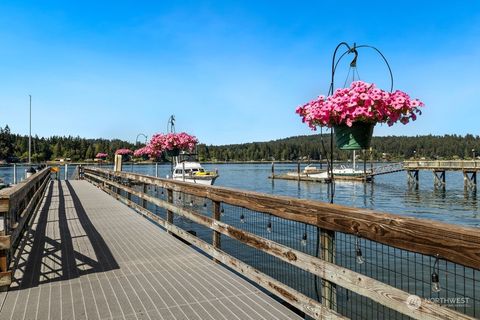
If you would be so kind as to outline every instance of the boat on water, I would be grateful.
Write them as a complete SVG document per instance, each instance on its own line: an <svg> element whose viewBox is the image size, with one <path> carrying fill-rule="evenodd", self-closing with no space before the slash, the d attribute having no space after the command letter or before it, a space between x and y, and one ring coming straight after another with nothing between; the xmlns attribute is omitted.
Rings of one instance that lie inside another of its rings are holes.
<svg viewBox="0 0 480 320"><path fill-rule="evenodd" d="M362 178L366 173L362 170L358 170L352 167L347 167L342 165L339 167L333 168L334 177L351 177L353 178L357 177ZM329 176L329 172L325 169L320 169L315 166L311 164L305 167L300 176L319 179L327 179ZM288 172L287 175L294 177L298 176L298 172ZM367 174L370 172L367 170Z"/></svg>
<svg viewBox="0 0 480 320"><path fill-rule="evenodd" d="M334 178L349 180L350 179L354 180L359 179L363 179L367 175L371 174L371 170L362 170L356 169L356 156L354 150L353 155L353 163L352 167L348 167L344 165L342 165L333 168L333 174ZM329 172L325 169L319 168L312 164L308 164L303 170L300 174L300 176L298 172L288 172L286 176L294 177L318 179L323 180L327 180L329 177Z"/></svg>
<svg viewBox="0 0 480 320"><path fill-rule="evenodd" d="M197 160L196 154L188 153L183 152L174 158L174 165L173 172L172 176L174 180L196 183L207 185L213 185L215 181L219 176L217 172L213 172L205 170Z"/></svg>

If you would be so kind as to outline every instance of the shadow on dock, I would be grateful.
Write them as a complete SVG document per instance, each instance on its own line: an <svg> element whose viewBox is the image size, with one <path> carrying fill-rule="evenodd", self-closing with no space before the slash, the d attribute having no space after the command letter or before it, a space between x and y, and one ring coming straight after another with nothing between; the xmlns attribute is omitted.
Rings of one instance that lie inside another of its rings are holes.
<svg viewBox="0 0 480 320"><path fill-rule="evenodd" d="M27 229L24 237L14 258L15 272L10 290L18 290L36 287L42 284L59 281L74 279L86 274L109 271L120 268L106 243L89 218L78 196L69 182L51 182L37 216L31 227Z"/></svg>

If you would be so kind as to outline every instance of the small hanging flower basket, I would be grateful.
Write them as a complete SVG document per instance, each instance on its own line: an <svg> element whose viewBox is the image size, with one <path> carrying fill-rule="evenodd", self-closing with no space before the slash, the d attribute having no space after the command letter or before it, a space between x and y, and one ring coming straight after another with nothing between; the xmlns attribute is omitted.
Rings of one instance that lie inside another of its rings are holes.
<svg viewBox="0 0 480 320"><path fill-rule="evenodd" d="M125 148L121 148L123 149L119 149L114 153L117 155L121 155L122 157L122 161L128 161L133 153L133 151L129 149Z"/></svg>
<svg viewBox="0 0 480 320"><path fill-rule="evenodd" d="M108 156L108 154L106 153L100 152L94 157L97 159L104 161Z"/></svg>
<svg viewBox="0 0 480 320"><path fill-rule="evenodd" d="M417 114L421 114L420 108L425 105L417 99L411 99L409 95L399 90L392 93L379 89L375 85L360 81L354 81L349 88L337 89L330 97L320 96L316 99L296 109L296 113L302 117L302 121L307 123L315 131L317 126L333 127L338 148L344 150L356 150L369 148L374 127L376 123L386 123L390 126L397 122L405 123L416 120Z"/></svg>
<svg viewBox="0 0 480 320"><path fill-rule="evenodd" d="M164 151L171 157L178 156L181 150L193 151L198 141L196 137L183 132L180 133L156 134L152 136L149 146L154 154L160 154Z"/></svg>
<svg viewBox="0 0 480 320"><path fill-rule="evenodd" d="M135 158L140 158L143 160L147 160L149 159L152 152L148 145L136 150L135 150L133 154Z"/></svg>

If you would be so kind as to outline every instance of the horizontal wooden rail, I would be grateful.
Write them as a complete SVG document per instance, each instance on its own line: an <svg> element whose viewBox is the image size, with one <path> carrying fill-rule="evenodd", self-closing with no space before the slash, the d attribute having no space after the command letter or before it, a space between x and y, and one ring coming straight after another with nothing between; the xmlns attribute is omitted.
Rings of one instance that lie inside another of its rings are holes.
<svg viewBox="0 0 480 320"><path fill-rule="evenodd" d="M141 213L148 218L154 221L163 227L169 232L194 245L202 250L214 258L250 279L267 290L281 297L295 307L316 319L346 319L346 318L327 308L318 302L276 280L221 250L213 245L211 245L153 213L145 208L109 189L106 185L110 185L123 190L155 204L163 203L168 204L167 202L151 197L143 193L114 182L109 181L100 177L85 173L85 177L96 179L103 183L98 186L117 199ZM166 205L165 208L170 209L177 213L179 208L173 205Z"/></svg>
<svg viewBox="0 0 480 320"><path fill-rule="evenodd" d="M13 254L25 228L32 215L41 201L42 196L50 179L50 168L48 166L15 186L0 190L0 287L7 286L11 283L11 276L12 270L8 270L12 254Z"/></svg>
<svg viewBox="0 0 480 320"><path fill-rule="evenodd" d="M317 226L323 229L357 235L367 239L398 248L433 256L438 255L443 259L476 269L480 269L480 230L476 228L471 228L434 221L407 217L370 210L284 196L277 196L222 187L200 185L123 172L116 172L95 168L85 168L85 172L97 175L127 179L139 183L144 183L225 203L276 216L281 218Z"/></svg>
<svg viewBox="0 0 480 320"><path fill-rule="evenodd" d="M412 308L408 305L410 294L401 290L371 278L302 252L239 229L215 219L199 214L192 210L186 209L129 187L87 171L85 177L94 181L104 190L128 205L157 221L161 220L164 226L169 223L128 199L111 190L110 186L117 190L122 190L130 196L131 195L186 218L196 223L207 227L214 231L239 241L247 245L267 253L306 271L361 295L369 298L396 311L416 319L473 319L465 315L425 300L418 309ZM225 253L214 246L209 246L209 250L205 251L215 258L221 257L220 261L225 262ZM257 282L267 276L256 270L258 279L251 279ZM308 297L301 295L301 301L311 303ZM293 291L297 300L299 292L287 287L289 291ZM285 298L284 294L285 286L280 293L281 298ZM316 317L320 308L316 312L307 314ZM229 255L226 264L230 266L231 259ZM301 309L305 311L305 306L302 302ZM292 298L285 300L292 302ZM298 307L298 303L291 304ZM243 268L240 273L245 273ZM273 292L278 295L279 291ZM213 250L217 255L212 254Z"/></svg>

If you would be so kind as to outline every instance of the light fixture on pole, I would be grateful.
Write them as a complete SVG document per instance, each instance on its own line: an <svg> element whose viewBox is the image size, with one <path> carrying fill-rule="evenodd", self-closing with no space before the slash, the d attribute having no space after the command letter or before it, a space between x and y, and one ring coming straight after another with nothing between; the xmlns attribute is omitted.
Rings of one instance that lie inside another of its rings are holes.
<svg viewBox="0 0 480 320"><path fill-rule="evenodd" d="M141 136L145 137L145 145L147 144L147 140L148 138L145 134L141 133L137 134L135 145L136 146L138 142L138 138Z"/></svg>
<svg viewBox="0 0 480 320"><path fill-rule="evenodd" d="M147 141L148 137L144 134L142 133L138 133L140 134L137 134L135 143L135 147L136 147L138 142L138 138L141 136L145 137L145 145L147 145ZM133 172L133 159L131 159L131 172Z"/></svg>
<svg viewBox="0 0 480 320"><path fill-rule="evenodd" d="M36 171L31 164L31 95L29 95L30 106L29 109L29 144L28 159L28 163L30 167L30 168L26 170L26 178L28 178L34 174L36 173Z"/></svg>
<svg viewBox="0 0 480 320"><path fill-rule="evenodd" d="M28 152L29 158L29 165L31 165L31 107L32 97L30 94L29 97L30 104L29 111L29 154Z"/></svg>

